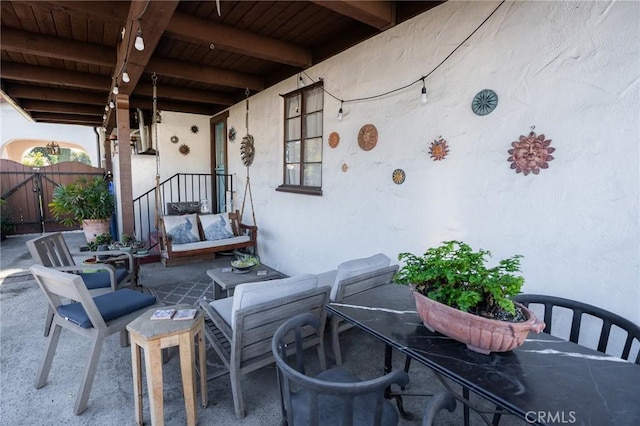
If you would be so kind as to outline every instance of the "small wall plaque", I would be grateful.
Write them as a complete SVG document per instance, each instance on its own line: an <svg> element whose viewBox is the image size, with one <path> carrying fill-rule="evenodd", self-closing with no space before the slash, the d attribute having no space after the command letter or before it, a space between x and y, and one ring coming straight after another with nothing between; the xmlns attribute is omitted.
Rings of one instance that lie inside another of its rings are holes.
<svg viewBox="0 0 640 426"><path fill-rule="evenodd" d="M370 151L376 146L378 139L378 132L376 127L372 124L365 124L360 130L358 136L358 144L362 150L366 151Z"/></svg>

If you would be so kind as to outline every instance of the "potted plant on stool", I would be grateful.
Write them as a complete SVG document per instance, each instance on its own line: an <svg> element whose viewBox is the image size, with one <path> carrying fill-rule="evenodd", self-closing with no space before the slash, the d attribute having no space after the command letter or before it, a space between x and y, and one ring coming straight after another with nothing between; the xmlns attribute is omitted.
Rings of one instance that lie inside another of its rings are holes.
<svg viewBox="0 0 640 426"><path fill-rule="evenodd" d="M533 312L509 299L519 293L524 282L522 277L512 274L520 271L520 255L499 261L498 265L490 268L486 266L486 262L491 253L485 250L474 251L469 245L459 241L445 241L439 247L430 248L420 257L407 252L399 254L399 260L405 261L395 277L395 283L411 285L416 302L417 311L426 327L432 331L436 331L466 344L469 349L482 353L509 351L522 344L530 331L541 332L544 328L544 323L538 321Z"/></svg>
<svg viewBox="0 0 640 426"><path fill-rule="evenodd" d="M49 206L52 216L66 226L72 226L77 223L81 223L88 244L93 242L98 235L109 232L110 220L114 210L115 201L114 197L109 191L107 181L99 176L89 179L83 176L71 184L57 186L53 192L53 199Z"/></svg>

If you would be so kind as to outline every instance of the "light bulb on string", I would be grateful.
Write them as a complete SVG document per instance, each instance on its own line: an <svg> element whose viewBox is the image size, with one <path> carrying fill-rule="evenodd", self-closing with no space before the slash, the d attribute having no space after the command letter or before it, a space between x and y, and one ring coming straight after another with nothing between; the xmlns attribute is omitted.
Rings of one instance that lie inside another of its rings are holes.
<svg viewBox="0 0 640 426"><path fill-rule="evenodd" d="M115 95L119 94L119 88L117 84L115 85L114 86L112 92Z"/></svg>
<svg viewBox="0 0 640 426"><path fill-rule="evenodd" d="M135 41L134 46L138 51L143 51L145 47L144 43L143 34L141 29L138 29Z"/></svg>
<svg viewBox="0 0 640 426"><path fill-rule="evenodd" d="M305 87L305 84L301 74L299 76L299 86L301 87Z"/></svg>
<svg viewBox="0 0 640 426"><path fill-rule="evenodd" d="M423 86L421 90L421 102L422 104L426 104L428 101L426 88L424 80L424 78L422 79L423 85Z"/></svg>
<svg viewBox="0 0 640 426"><path fill-rule="evenodd" d="M109 104L105 105L105 111L109 111L109 105L107 105Z"/></svg>
<svg viewBox="0 0 640 426"><path fill-rule="evenodd" d="M130 77L126 69L125 68L122 74L122 81L125 83L129 83L130 81Z"/></svg>
<svg viewBox="0 0 640 426"><path fill-rule="evenodd" d="M337 115L337 119L340 121L342 121L343 117L343 110L341 106L340 108Z"/></svg>
<svg viewBox="0 0 640 426"><path fill-rule="evenodd" d="M109 108L112 109L115 107L115 104L113 100L110 100L109 104Z"/></svg>

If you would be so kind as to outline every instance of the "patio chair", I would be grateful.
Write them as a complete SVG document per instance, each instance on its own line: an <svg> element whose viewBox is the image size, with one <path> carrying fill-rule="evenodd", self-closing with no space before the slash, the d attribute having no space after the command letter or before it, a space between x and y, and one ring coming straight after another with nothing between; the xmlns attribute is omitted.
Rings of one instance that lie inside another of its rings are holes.
<svg viewBox="0 0 640 426"><path fill-rule="evenodd" d="M640 326L621 316L598 307L574 300L554 296L534 294L519 294L512 299L533 310L538 317L542 317L546 325L543 332L559 337L577 344L591 347L599 352L613 354L613 349L608 346L617 346L619 350L615 356L635 363L640 365ZM585 335L591 332L598 334L597 345L586 344L585 338L581 341L580 337L583 330ZM492 424L497 425L500 419L501 413L495 413ZM612 345L613 340L617 343L625 342L621 345ZM611 338L613 332L618 338ZM561 328L566 332L556 332Z"/></svg>
<svg viewBox="0 0 640 426"><path fill-rule="evenodd" d="M450 392L444 391L443 392L433 395L426 407L423 415L422 426L431 426L434 424L436 415L442 410L445 409L452 413L456 408L456 399Z"/></svg>
<svg viewBox="0 0 640 426"><path fill-rule="evenodd" d="M236 285L233 296L212 301L201 300L200 304L208 318L205 329L205 335L229 373L234 404L235 413L238 419L245 418L245 409L241 386L242 376L274 362L271 346L271 339L277 328L290 317L303 313L312 313L323 325L318 332L304 334L304 347L316 347L324 362L324 344L322 339L326 317L325 305L328 301L330 288L326 286L318 287L317 278L309 274L274 280ZM323 362L322 369L327 368ZM214 377L222 375L224 371Z"/></svg>
<svg viewBox="0 0 640 426"><path fill-rule="evenodd" d="M29 251L35 263L47 267L66 272L72 272L80 276L90 293L94 296L114 291L120 288L134 285L134 261L131 253L119 251L100 251L100 255L114 255L118 257L110 260L121 260L127 264L127 268L116 268L112 265L103 263L97 264L76 265L71 253L62 234L58 232L44 235L26 242ZM54 312L49 307L43 335L48 336Z"/></svg>
<svg viewBox="0 0 640 426"><path fill-rule="evenodd" d="M80 276L59 271L39 265L33 265L30 269L35 279L47 298L54 313L52 331L49 335L46 351L35 382L35 387L39 389L45 385L56 350L62 327L87 338L92 342L90 354L86 364L74 407L74 412L77 416L86 410L88 400L104 340L108 336L120 332L122 346L126 346L127 340L126 325L143 313L151 306L156 305L156 298L130 289L122 289L92 298L85 284ZM62 298L78 301L66 304L62 303Z"/></svg>
<svg viewBox="0 0 640 426"><path fill-rule="evenodd" d="M274 334L272 342L272 350L276 363L278 380L280 391L283 423L289 426L304 425L396 425L398 421L398 413L389 400L385 399L385 390L394 383L403 386L409 382L409 377L405 372L397 370L378 378L362 381L354 374L340 367L323 371L314 377L307 375L305 369L309 369L309 364L305 365L305 355L301 337L310 330L321 330L322 325L314 315L303 314L291 318L281 325ZM295 354L291 362L288 357Z"/></svg>
<svg viewBox="0 0 640 426"><path fill-rule="evenodd" d="M350 296L378 286L390 283L398 269L397 265L390 266L390 259L382 252L366 258L355 259L341 263L336 270L325 272L317 275L319 285L331 285L332 289L330 295L331 302L342 303L349 303L344 300ZM337 365L342 365L342 358L339 340L339 334L354 326L338 317L332 316L330 320L331 338L333 354Z"/></svg>
<svg viewBox="0 0 640 426"><path fill-rule="evenodd" d="M636 324L631 321L616 314L598 307L577 301L553 296L533 294L521 294L514 297L514 300L533 309L538 316L536 305L540 305L544 309L543 316L546 326L544 332L588 347L585 341L580 339L581 331L598 331L598 343L592 348L599 352L613 354L613 348L609 348L614 340L612 335L619 335L622 340L615 339L618 343L624 341L616 355L620 358L631 361L640 366L640 325ZM563 315L566 322L570 321L569 334L558 333L556 328L551 328L555 325L559 325ZM631 348L635 348L633 353Z"/></svg>

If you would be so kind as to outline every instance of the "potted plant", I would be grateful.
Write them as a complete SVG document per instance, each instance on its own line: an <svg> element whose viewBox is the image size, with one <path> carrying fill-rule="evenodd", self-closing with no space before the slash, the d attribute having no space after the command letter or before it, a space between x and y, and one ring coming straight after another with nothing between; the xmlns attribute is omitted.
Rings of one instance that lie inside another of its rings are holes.
<svg viewBox="0 0 640 426"><path fill-rule="evenodd" d="M115 201L114 196L109 192L107 180L99 176L92 178L82 176L72 183L58 186L53 190L53 199L49 206L52 216L65 226L72 226L79 223L83 228L87 242L93 242L98 235L109 231L109 222L114 211Z"/></svg>
<svg viewBox="0 0 640 426"><path fill-rule="evenodd" d="M439 332L466 344L469 349L482 353L509 351L523 343L529 331L540 332L544 327L544 323L539 322L533 313L523 306L513 302L510 298L520 293L524 281L523 277L515 275L520 269L520 255L501 260L493 267L487 267L487 260L491 253L482 249L475 251L467 244L459 241L445 241L439 247L429 248L421 257L408 253L400 253L398 259L405 262L395 277L395 283L412 285L418 312L426 327Z"/></svg>

